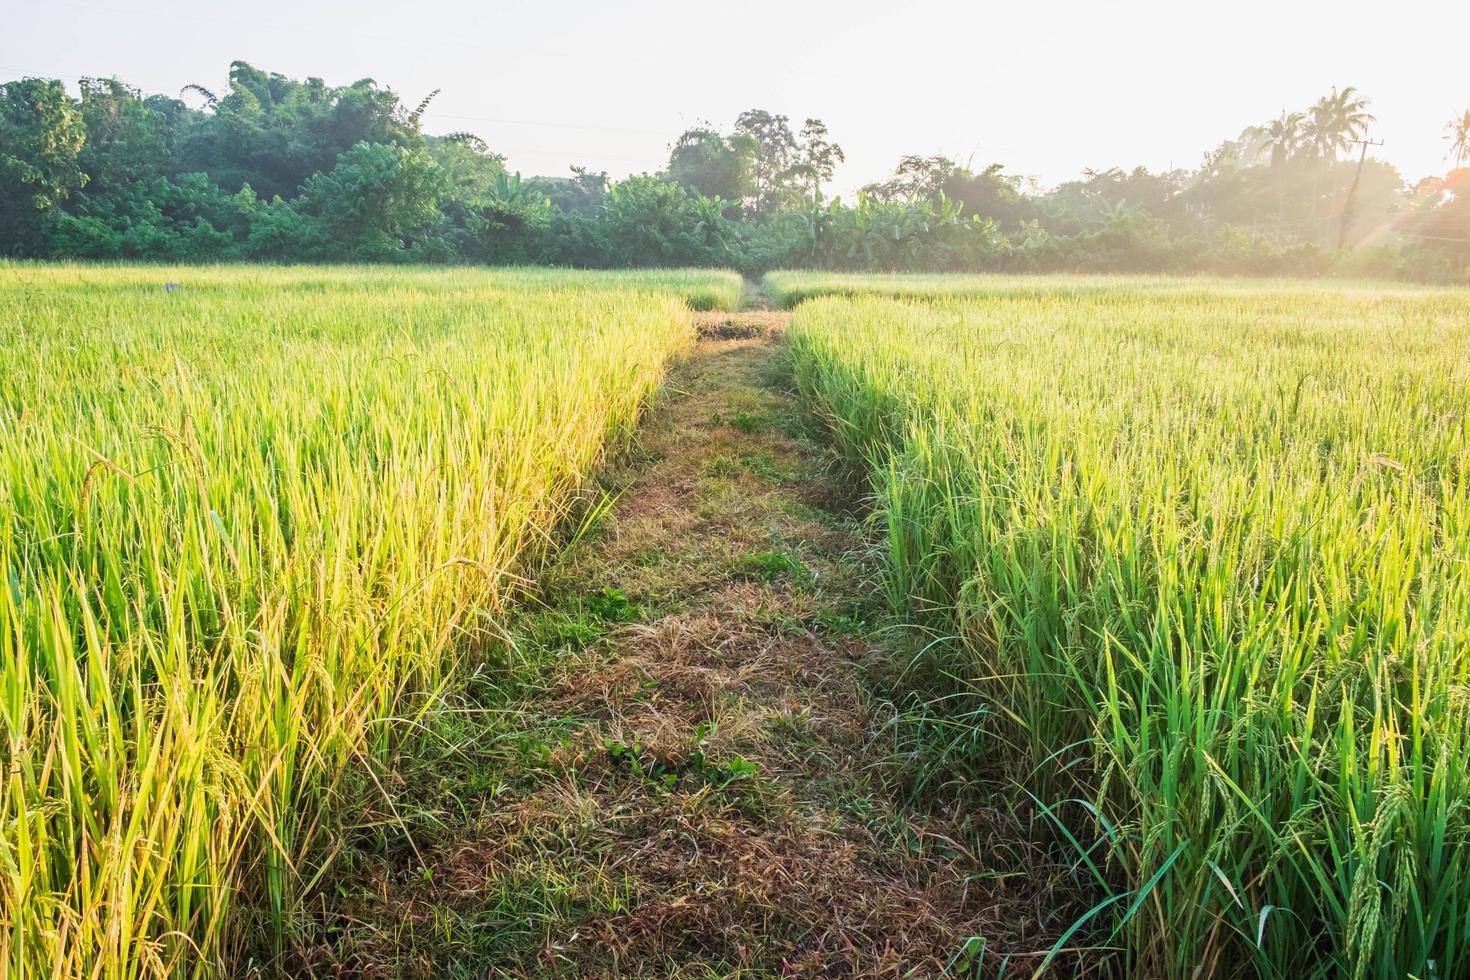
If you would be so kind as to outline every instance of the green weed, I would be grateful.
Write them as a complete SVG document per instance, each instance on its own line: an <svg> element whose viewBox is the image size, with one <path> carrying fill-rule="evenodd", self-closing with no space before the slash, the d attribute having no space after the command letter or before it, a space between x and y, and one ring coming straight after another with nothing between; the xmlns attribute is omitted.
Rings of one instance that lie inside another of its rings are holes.
<svg viewBox="0 0 1470 980"><path fill-rule="evenodd" d="M811 570L798 559L784 552L767 551L740 556L733 562L732 573L738 577L768 583L785 581L797 586L810 586L816 578Z"/></svg>
<svg viewBox="0 0 1470 980"><path fill-rule="evenodd" d="M682 762L660 760L650 755L642 744L636 741L629 743L614 739L605 739L602 748L607 758L627 769L632 775L662 789L674 789L685 776L699 783L722 789L734 783L754 779L760 770L756 764L737 754L723 761L711 759L706 751L711 729L707 723L700 723L696 728L688 758Z"/></svg>

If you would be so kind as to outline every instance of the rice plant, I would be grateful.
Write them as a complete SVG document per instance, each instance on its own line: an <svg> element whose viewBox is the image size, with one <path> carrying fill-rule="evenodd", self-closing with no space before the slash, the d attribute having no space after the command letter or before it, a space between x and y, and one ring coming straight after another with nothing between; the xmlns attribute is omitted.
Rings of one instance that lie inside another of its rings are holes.
<svg viewBox="0 0 1470 980"><path fill-rule="evenodd" d="M869 467L890 550L889 583L895 603L958 638L929 648L937 666L991 702L995 752L1015 745L1013 777L1039 801L1059 840L1072 842L1079 879L1098 896L1091 916L1065 939L1114 950L1122 975L1428 978L1470 974L1470 306L1465 291L1240 283L995 280L969 298L910 301L871 297L814 299L798 307L788 336L800 391L827 417L843 450Z"/></svg>
<svg viewBox="0 0 1470 980"><path fill-rule="evenodd" d="M917 300L1009 297L1030 298L1096 294L1119 295L1120 291L1177 293L1182 289L1207 289L1214 293L1299 292L1303 287L1299 280L1278 280L1161 276L1057 275L1013 276L998 274L930 274L908 273L880 274L828 272L779 271L767 273L762 280L762 289L778 307L790 309L809 299L824 297L882 297ZM1422 288L1404 283L1380 284L1344 280L1327 282L1322 288L1402 293Z"/></svg>
<svg viewBox="0 0 1470 980"><path fill-rule="evenodd" d="M1019 277L997 274L849 273L839 272L773 271L762 276L762 288L778 308L790 309L809 299L824 297L843 297L852 298L870 296L924 300L986 296L1001 292L1024 293L1095 290L1117 286L1118 278L1103 276L1055 276ZM1156 279L1129 279L1135 289L1147 284L1162 285L1179 281L1160 277Z"/></svg>
<svg viewBox="0 0 1470 980"><path fill-rule="evenodd" d="M0 269L24 280L28 273L53 274L61 279L42 278L48 284L63 282L92 284L100 281L89 273L108 268L124 269L129 282L139 286L186 282L193 287L251 285L267 286L285 281L300 289L331 289L376 293L387 287L415 287L427 289L487 289L621 291L651 292L677 296L692 310L738 309L745 283L737 272L709 269L647 269L581 270L534 266L446 269L441 267L377 265L315 265L294 267L288 274L276 267L233 264L175 266L159 265L111 267L99 264L31 263L0 260Z"/></svg>
<svg viewBox="0 0 1470 980"><path fill-rule="evenodd" d="M0 786L0 975L117 978L215 974L236 969L241 950L281 949L296 904L329 879L339 841L338 783L349 768L372 769L465 653L497 636L501 612L606 444L633 423L669 358L693 336L686 307L667 287L723 290L720 276L644 273L608 281L587 274L404 270L11 266L0 268L0 704L4 782Z"/></svg>

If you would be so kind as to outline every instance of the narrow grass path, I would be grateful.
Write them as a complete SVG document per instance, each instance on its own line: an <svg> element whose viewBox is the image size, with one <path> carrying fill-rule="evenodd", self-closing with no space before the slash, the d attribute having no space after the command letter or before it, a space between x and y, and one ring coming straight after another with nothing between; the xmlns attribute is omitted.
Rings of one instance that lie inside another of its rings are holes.
<svg viewBox="0 0 1470 980"><path fill-rule="evenodd" d="M437 755L397 777L395 819L410 829L405 840L382 835L379 858L358 864L323 913L320 944L303 956L307 970L378 976L921 976L995 969L969 937L1036 933L1042 894L1011 834L981 854L994 814L911 800L913 760L896 749L892 706L869 694L894 659L874 641L885 610L852 481L842 478L785 385L777 314L708 314L697 353L679 367L632 448L605 475L609 504L548 571L538 592L542 605L520 622L509 664L487 666L457 725L436 734Z"/></svg>

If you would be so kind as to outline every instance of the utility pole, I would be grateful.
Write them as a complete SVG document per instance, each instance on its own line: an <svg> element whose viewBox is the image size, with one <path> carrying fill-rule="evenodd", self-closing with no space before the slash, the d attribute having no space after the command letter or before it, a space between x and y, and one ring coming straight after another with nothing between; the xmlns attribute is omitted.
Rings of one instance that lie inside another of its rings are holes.
<svg viewBox="0 0 1470 980"><path fill-rule="evenodd" d="M1354 215L1355 201L1363 168L1365 163L1367 149L1371 146L1383 146L1383 141L1374 141L1363 138L1350 141L1359 144L1361 148L1360 155L1354 178L1349 190L1344 206L1338 238L1337 251L1341 252L1345 246L1348 227Z"/></svg>

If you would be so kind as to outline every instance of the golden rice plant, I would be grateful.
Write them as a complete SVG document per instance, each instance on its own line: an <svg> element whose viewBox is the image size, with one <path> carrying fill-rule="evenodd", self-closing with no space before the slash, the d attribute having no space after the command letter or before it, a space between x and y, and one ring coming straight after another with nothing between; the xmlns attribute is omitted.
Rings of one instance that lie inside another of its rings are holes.
<svg viewBox="0 0 1470 980"><path fill-rule="evenodd" d="M592 276L425 270L95 268L13 265L0 268L0 740L0 975L119 978L220 973L240 948L259 946L259 927L242 936L243 908L281 940L293 908L332 868L335 789L344 772L382 757L400 729L394 719L447 679L459 652L495 634L502 608L610 438L630 427L669 359L691 335L682 289L724 289L720 274L599 280Z"/></svg>

